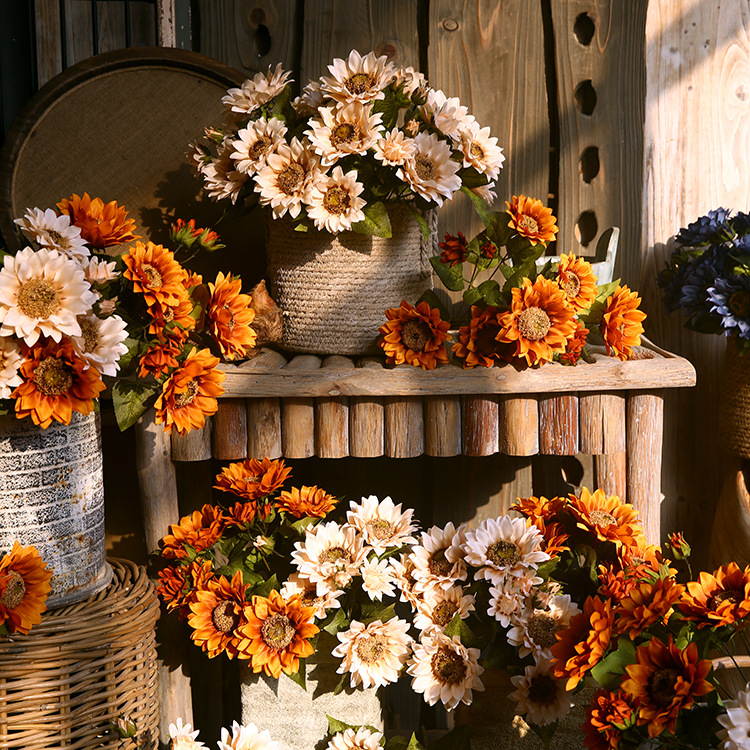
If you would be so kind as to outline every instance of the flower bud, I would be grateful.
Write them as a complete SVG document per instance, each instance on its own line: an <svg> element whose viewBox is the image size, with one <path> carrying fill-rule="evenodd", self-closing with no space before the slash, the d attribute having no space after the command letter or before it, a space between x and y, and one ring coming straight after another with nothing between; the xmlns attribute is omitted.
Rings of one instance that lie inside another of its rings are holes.
<svg viewBox="0 0 750 750"><path fill-rule="evenodd" d="M688 558L691 553L691 548L684 538L681 532L673 532L668 535L668 539L665 545L665 552L675 560L682 560Z"/></svg>
<svg viewBox="0 0 750 750"><path fill-rule="evenodd" d="M115 732L120 738L125 739L134 737L137 731L137 723L131 718L121 714L116 719L112 725L112 727Z"/></svg>

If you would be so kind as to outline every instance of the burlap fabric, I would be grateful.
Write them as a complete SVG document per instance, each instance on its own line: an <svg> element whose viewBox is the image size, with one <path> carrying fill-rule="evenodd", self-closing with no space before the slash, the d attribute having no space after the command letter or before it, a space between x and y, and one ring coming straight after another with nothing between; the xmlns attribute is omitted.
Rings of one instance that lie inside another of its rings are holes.
<svg viewBox="0 0 750 750"><path fill-rule="evenodd" d="M750 458L750 353L739 355L734 337L728 339L720 394L720 438L722 447L734 455L744 458Z"/></svg>
<svg viewBox="0 0 750 750"><path fill-rule="evenodd" d="M272 296L283 311L283 332L281 346L289 351L323 354L364 354L377 352L378 328L386 321L385 309L398 306L404 300L414 303L431 284L429 257L435 253L433 236L429 242L425 241L417 221L406 206L396 204L388 207L393 238L385 239L346 231L336 235L319 231L297 232L288 218L267 220L267 268ZM432 211L427 220L434 227L437 220Z"/></svg>

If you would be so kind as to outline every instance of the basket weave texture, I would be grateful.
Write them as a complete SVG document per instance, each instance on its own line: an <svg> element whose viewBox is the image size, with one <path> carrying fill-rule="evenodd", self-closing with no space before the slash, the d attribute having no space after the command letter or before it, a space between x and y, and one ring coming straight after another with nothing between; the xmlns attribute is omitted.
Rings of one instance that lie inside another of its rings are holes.
<svg viewBox="0 0 750 750"><path fill-rule="evenodd" d="M143 568L125 560L109 559L115 577L107 588L85 601L45 613L42 623L34 627L28 635L0 638L0 749L63 748L69 750L96 748L123 748L123 740L107 729L120 714L136 721L138 729L135 739L139 749L150 750L158 747L159 710L157 688L155 624L159 614L159 605L154 588Z"/></svg>
<svg viewBox="0 0 750 750"><path fill-rule="evenodd" d="M722 447L734 455L744 458L750 458L750 353L741 356L738 352L735 339L730 338L727 342L719 404L721 428L719 432Z"/></svg>
<svg viewBox="0 0 750 750"><path fill-rule="evenodd" d="M399 306L403 299L413 303L431 286L430 256L434 254L433 240L436 217L434 210L425 217L433 228L433 238L426 242L417 222L408 207L399 203L388 207L393 237L386 239L346 231L336 235L320 231L297 232L288 218L267 220L267 267L272 296L283 311L283 332L281 346L289 351L323 354L375 354L379 327L386 322L385 309Z"/></svg>

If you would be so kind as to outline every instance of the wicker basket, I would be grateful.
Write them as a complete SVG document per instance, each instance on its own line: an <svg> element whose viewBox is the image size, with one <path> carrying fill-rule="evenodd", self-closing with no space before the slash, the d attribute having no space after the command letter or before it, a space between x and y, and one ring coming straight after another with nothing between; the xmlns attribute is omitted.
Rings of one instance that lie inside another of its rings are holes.
<svg viewBox="0 0 750 750"><path fill-rule="evenodd" d="M107 729L120 714L134 719L138 728L135 741L144 750L158 747L159 712L157 690L155 623L159 614L159 604L152 584L142 568L123 560L109 560L115 574L109 587L85 601L46 613L41 624L34 627L28 635L0 639L0 748L32 750L63 747L69 750L96 748L124 748L123 740Z"/></svg>
<svg viewBox="0 0 750 750"><path fill-rule="evenodd" d="M735 339L729 338L727 344L720 394L720 438L722 447L734 455L744 458L750 458L750 353L741 356L738 352Z"/></svg>
<svg viewBox="0 0 750 750"><path fill-rule="evenodd" d="M434 254L433 241L425 241L420 228L409 208L401 204L394 204L388 208L393 237L386 239L345 232L335 235L325 232L296 232L288 218L267 221L267 260L271 294L283 311L283 330L281 346L290 351L323 354L365 354L377 352L378 329L386 321L385 309L398 306L404 300L414 303L431 284L430 256ZM435 211L428 213L428 222L435 226Z"/></svg>

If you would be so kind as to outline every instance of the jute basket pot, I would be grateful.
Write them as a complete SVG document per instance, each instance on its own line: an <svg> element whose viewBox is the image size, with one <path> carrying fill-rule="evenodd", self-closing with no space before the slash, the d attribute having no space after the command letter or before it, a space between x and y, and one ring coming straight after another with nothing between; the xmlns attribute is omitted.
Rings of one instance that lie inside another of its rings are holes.
<svg viewBox="0 0 750 750"><path fill-rule="evenodd" d="M29 419L20 420L11 415L0 417L0 552L10 551L16 539L24 546L34 545L53 572L47 608L64 606L90 597L109 583L112 573L105 561L103 472L98 414L82 415L74 412L69 426L54 422L46 430L37 426Z"/></svg>
<svg viewBox="0 0 750 750"><path fill-rule="evenodd" d="M401 203L388 206L393 236L387 239L346 232L335 235L320 231L297 232L287 217L277 220L267 217L267 269L272 296L283 311L283 330L281 346L289 351L323 354L365 354L377 352L378 329L386 321L385 309L399 306L403 299L413 303L431 286L430 256L434 254L433 245L436 214L432 211L426 217L433 230L433 237L426 242L418 223L409 209Z"/></svg>
<svg viewBox="0 0 750 750"><path fill-rule="evenodd" d="M744 458L750 458L750 353L739 355L735 338L728 338L721 384L719 407L721 428L719 431L722 447L734 455Z"/></svg>

